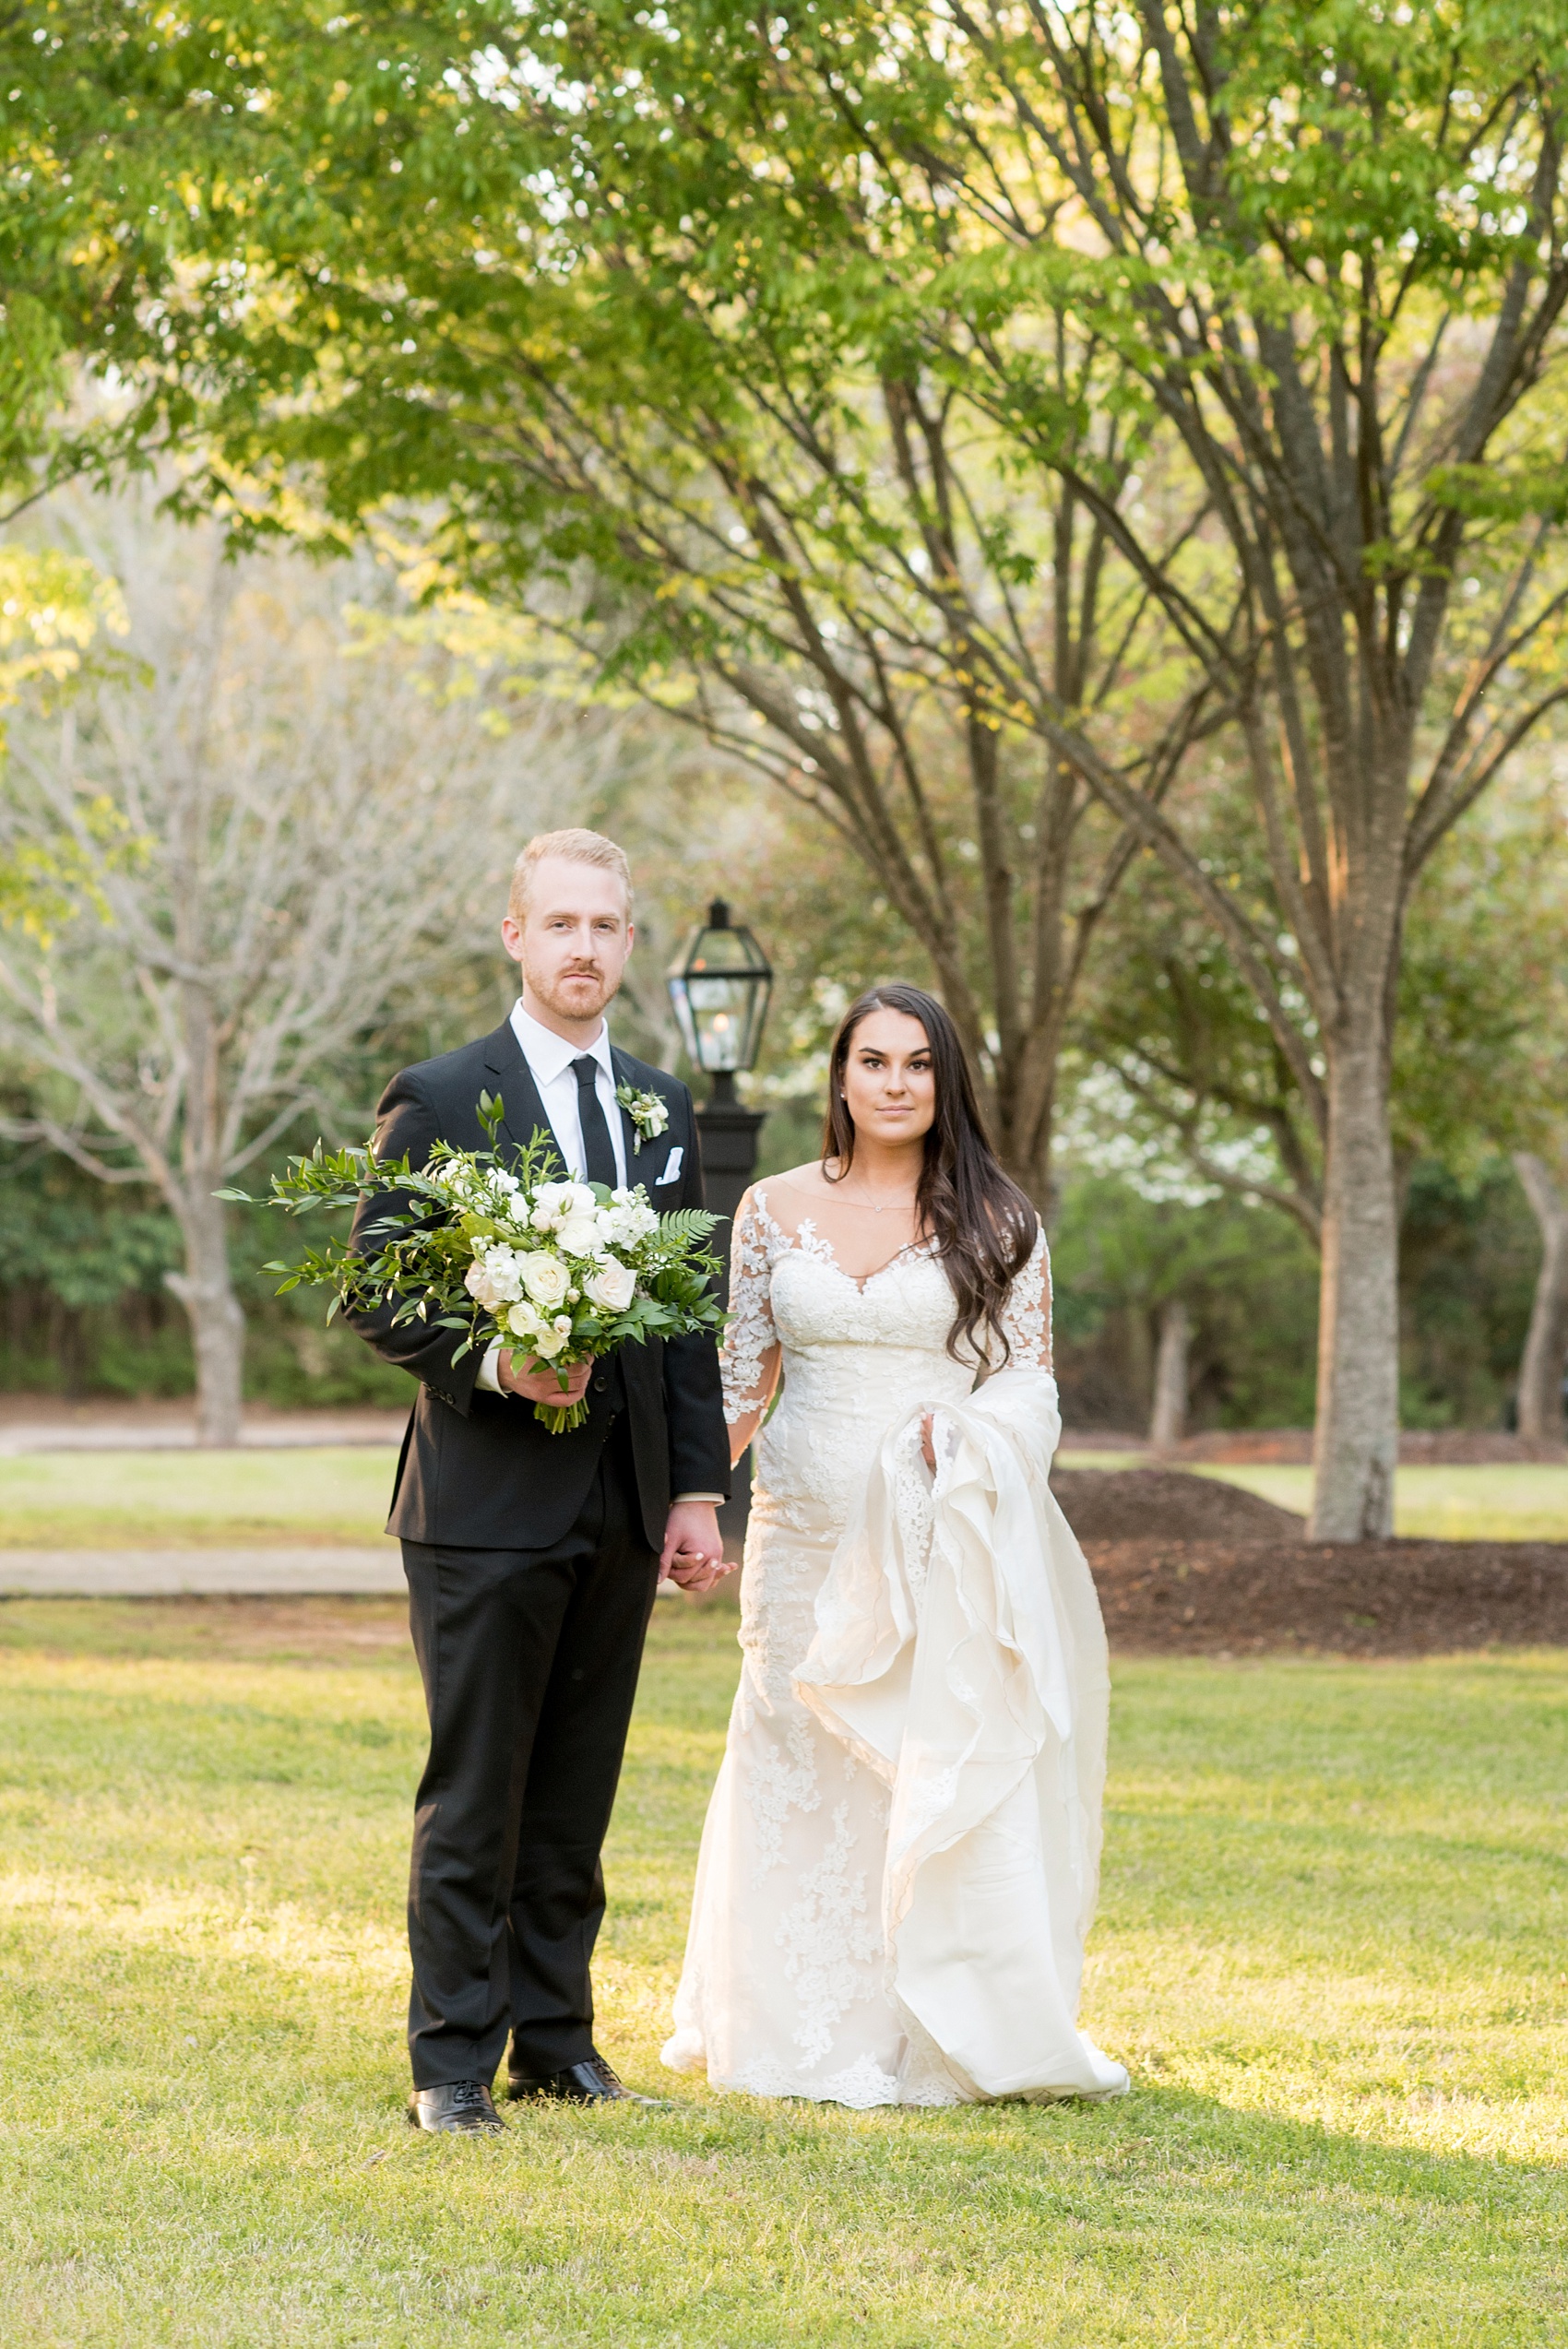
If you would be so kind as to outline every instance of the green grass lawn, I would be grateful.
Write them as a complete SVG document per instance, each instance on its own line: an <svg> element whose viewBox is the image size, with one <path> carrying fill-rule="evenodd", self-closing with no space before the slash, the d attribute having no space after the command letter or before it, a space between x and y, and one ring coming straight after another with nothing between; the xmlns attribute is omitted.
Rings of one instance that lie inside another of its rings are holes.
<svg viewBox="0 0 1568 2349"><path fill-rule="evenodd" d="M1458 1540L1568 1540L1568 1466L1505 1465L1499 1465L1401 1466L1396 1472L1395 1529L1401 1536ZM1266 1465L1206 1465L1198 1471L1245 1488L1305 1516L1311 1506L1312 1471L1308 1466Z"/></svg>
<svg viewBox="0 0 1568 2349"><path fill-rule="evenodd" d="M0 1548L371 1543L381 1537L389 1503L396 1457L390 1447L321 1447L220 1453L127 1451L43 1453L0 1459ZM1401 1467L1396 1477L1396 1526L1399 1533L1450 1538L1568 1539L1568 1466ZM1303 1466L1223 1466L1201 1469L1305 1513L1310 1504L1311 1471ZM1135 1455L1066 1451L1062 1459L1067 1467L1137 1465Z"/></svg>
<svg viewBox="0 0 1568 2349"><path fill-rule="evenodd" d="M388 1445L216 1452L80 1451L29 1454L0 1459L0 1548L319 1544L372 1542L382 1536L398 1455Z"/></svg>
<svg viewBox="0 0 1568 2349"><path fill-rule="evenodd" d="M402 2122L405 1834L422 1726L417 1682L392 1605L12 1601L0 1607L0 1963L4 1964L3 2338L48 2344L625 2344L735 2349L855 2342L889 2349L978 2344L1517 2344L1565 2341L1568 2118L1568 1656L1543 1653L1396 1665L1124 1663L1118 1667L1105 1897L1092 1948L1085 2021L1134 2068L1134 2094L1113 2107L859 2114L720 2096L657 2069L699 1825L735 1674L732 1612L659 1608L608 1868L612 1903L600 1968L602 2044L636 2084L670 2096L659 2111L527 2111L500 2141L424 2141Z"/></svg>

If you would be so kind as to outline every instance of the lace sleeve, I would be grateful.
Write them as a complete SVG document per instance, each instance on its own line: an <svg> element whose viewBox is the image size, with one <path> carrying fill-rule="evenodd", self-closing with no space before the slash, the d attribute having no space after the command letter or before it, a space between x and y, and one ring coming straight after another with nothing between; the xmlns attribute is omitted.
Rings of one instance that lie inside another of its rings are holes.
<svg viewBox="0 0 1568 2349"><path fill-rule="evenodd" d="M1051 1367L1051 1293L1049 1254L1043 1227L1039 1232L1030 1257L1014 1280L1003 1316L1003 1325L1011 1349L1009 1366L1050 1370Z"/></svg>
<svg viewBox="0 0 1568 2349"><path fill-rule="evenodd" d="M720 1353L725 1418L732 1428L742 1421L759 1417L768 1404L777 1377L780 1347L771 1309L771 1269L766 1213L749 1191L735 1217L731 1261L730 1319Z"/></svg>

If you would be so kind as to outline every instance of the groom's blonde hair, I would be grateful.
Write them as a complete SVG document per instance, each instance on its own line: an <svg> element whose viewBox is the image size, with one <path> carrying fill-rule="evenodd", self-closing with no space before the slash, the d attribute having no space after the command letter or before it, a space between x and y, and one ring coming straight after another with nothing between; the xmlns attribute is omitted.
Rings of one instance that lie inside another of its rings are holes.
<svg viewBox="0 0 1568 2349"><path fill-rule="evenodd" d="M624 892L626 918L630 920L634 905L630 865L624 850L609 837L582 827L569 827L536 836L529 841L515 862L506 910L519 925L526 919L535 866L545 858L555 858L612 871L619 877Z"/></svg>

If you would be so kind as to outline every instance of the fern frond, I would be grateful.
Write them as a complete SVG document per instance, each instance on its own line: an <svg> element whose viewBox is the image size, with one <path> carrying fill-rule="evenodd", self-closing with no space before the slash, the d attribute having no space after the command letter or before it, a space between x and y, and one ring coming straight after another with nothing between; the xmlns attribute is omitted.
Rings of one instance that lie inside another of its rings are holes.
<svg viewBox="0 0 1568 2349"><path fill-rule="evenodd" d="M718 1225L729 1219L703 1209L686 1208L672 1211L661 1216L659 1224L659 1238L660 1242L684 1249L706 1240Z"/></svg>

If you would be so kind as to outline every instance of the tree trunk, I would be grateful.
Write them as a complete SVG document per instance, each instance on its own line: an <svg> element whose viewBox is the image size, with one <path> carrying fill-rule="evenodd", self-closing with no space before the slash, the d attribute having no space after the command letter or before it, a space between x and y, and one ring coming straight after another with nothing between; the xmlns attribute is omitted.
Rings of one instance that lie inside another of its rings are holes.
<svg viewBox="0 0 1568 2349"><path fill-rule="evenodd" d="M1520 1435L1538 1441L1561 1443L1563 1438L1562 1378L1568 1353L1568 1202L1561 1195L1544 1162L1532 1153L1517 1152L1514 1157L1515 1167L1541 1231L1543 1249L1518 1383L1517 1425Z"/></svg>
<svg viewBox="0 0 1568 2349"><path fill-rule="evenodd" d="M1188 1308L1182 1299L1170 1299L1161 1311L1154 1383L1154 1396L1148 1440L1156 1450L1172 1449L1181 1441L1185 1430L1189 1380L1189 1362L1192 1325Z"/></svg>
<svg viewBox="0 0 1568 2349"><path fill-rule="evenodd" d="M999 1104L992 1120L998 1157L1005 1170L1031 1200L1049 1227L1055 1204L1051 1164L1053 1130L1053 1101L1057 1041L1055 1035L1031 1038L1030 1054L1038 1079L1039 1062L1047 1059L1045 1104L1028 1118L1005 1117ZM1020 1089L1016 1083L1010 1089L1016 1102Z"/></svg>
<svg viewBox="0 0 1568 2349"><path fill-rule="evenodd" d="M184 1306L189 1321L196 1365L197 1442L205 1446L234 1446L240 1441L244 1318L232 1287L226 1245L224 1209L219 1201L200 1192L182 1203L180 1216L185 1251L185 1270L165 1274L166 1284Z"/></svg>
<svg viewBox="0 0 1568 2349"><path fill-rule="evenodd" d="M1398 1431L1397 1205L1381 1021L1375 1009L1357 1022L1358 1031L1331 1047L1327 1083L1328 1125L1324 1182L1313 1496L1309 1539L1339 1542L1386 1537L1391 1532Z"/></svg>

